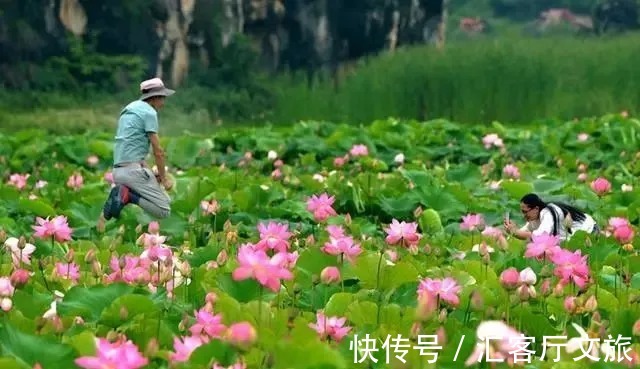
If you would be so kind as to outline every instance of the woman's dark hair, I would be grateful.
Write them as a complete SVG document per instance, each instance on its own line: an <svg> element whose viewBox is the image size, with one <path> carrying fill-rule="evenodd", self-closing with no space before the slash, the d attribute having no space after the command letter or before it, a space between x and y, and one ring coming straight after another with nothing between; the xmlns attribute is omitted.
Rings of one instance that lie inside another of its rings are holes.
<svg viewBox="0 0 640 369"><path fill-rule="evenodd" d="M572 221L583 222L586 218L585 213L574 207L565 203L559 202L553 202L545 203L537 194L530 193L522 197L521 202L532 208L537 208L540 210L548 208L552 215L554 221L554 225L552 235L558 235L558 231L560 226L560 220L557 213L550 205L555 205L561 209L563 213L563 217L570 213Z"/></svg>

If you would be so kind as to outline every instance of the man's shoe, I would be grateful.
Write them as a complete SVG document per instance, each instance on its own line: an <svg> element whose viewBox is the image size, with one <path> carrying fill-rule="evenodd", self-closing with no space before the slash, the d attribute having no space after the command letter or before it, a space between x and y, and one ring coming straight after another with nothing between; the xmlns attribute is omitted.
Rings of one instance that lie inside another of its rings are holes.
<svg viewBox="0 0 640 369"><path fill-rule="evenodd" d="M105 220L109 220L113 217L114 209L116 205L115 203L117 200L118 195L119 191L119 186L114 186L111 190L107 198L103 207L103 213Z"/></svg>
<svg viewBox="0 0 640 369"><path fill-rule="evenodd" d="M130 201L129 194L130 191L129 188L123 185L117 185L113 187L106 202L104 206L103 212L106 220L113 218L119 218L122 210Z"/></svg>

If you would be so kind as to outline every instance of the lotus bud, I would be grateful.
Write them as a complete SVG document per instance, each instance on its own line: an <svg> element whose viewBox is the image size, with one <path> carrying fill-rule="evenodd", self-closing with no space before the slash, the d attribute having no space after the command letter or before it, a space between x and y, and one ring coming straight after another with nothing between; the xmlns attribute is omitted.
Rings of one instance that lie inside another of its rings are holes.
<svg viewBox="0 0 640 369"><path fill-rule="evenodd" d="M586 312L592 312L596 310L598 305L597 301L594 295L591 295L587 300L584 305L584 308Z"/></svg>
<svg viewBox="0 0 640 369"><path fill-rule="evenodd" d="M28 281L30 276L28 271L24 269L17 269L11 274L10 279L11 283L15 288L19 288L27 284Z"/></svg>
<svg viewBox="0 0 640 369"><path fill-rule="evenodd" d="M516 268L512 267L506 269L501 273L500 278L500 282L502 286L506 289L511 290L518 286L519 278L519 274Z"/></svg>
<svg viewBox="0 0 640 369"><path fill-rule="evenodd" d="M218 265L223 266L226 262L228 259L228 255L226 249L222 249L217 256L216 261Z"/></svg>
<svg viewBox="0 0 640 369"><path fill-rule="evenodd" d="M549 296L551 294L550 279L545 279L541 285L540 290L541 290L541 294L545 297Z"/></svg>
<svg viewBox="0 0 640 369"><path fill-rule="evenodd" d="M75 251L73 249L69 249L65 256L65 261L66 259L67 263L72 263L74 260Z"/></svg>
<svg viewBox="0 0 640 369"><path fill-rule="evenodd" d="M440 323L444 323L446 321L448 314L447 310L443 308L444 309L441 309L439 314L438 316L438 320Z"/></svg>
<svg viewBox="0 0 640 369"><path fill-rule="evenodd" d="M565 298L564 303L564 307L566 311L570 314L574 314L576 312L577 306L576 301L576 297L574 296L569 296Z"/></svg>
<svg viewBox="0 0 640 369"><path fill-rule="evenodd" d="M447 337L445 328L442 326L441 326L437 329L436 333L437 339L437 344L444 347L446 345L447 341Z"/></svg>
<svg viewBox="0 0 640 369"><path fill-rule="evenodd" d="M484 256L483 254L481 258L483 264L486 265L488 265L490 262L490 256L487 252Z"/></svg>
<svg viewBox="0 0 640 369"><path fill-rule="evenodd" d="M529 300L532 296L531 297L531 292L528 285L522 285L521 286L517 288L517 295L521 302L525 302Z"/></svg>
<svg viewBox="0 0 640 369"><path fill-rule="evenodd" d="M482 311L484 308L484 301L482 295L476 290L474 290L471 294L470 299L470 303L472 308L476 311Z"/></svg>
<svg viewBox="0 0 640 369"><path fill-rule="evenodd" d="M223 226L223 230L226 231L230 229L231 229L232 225L231 221L228 219L227 219L224 224Z"/></svg>
<svg viewBox="0 0 640 369"><path fill-rule="evenodd" d="M0 298L0 309L5 312L9 312L12 309L13 305L12 299L7 297L2 297L4 298Z"/></svg>
<svg viewBox="0 0 640 369"><path fill-rule="evenodd" d="M557 297L559 297L563 296L564 292L564 287L562 284L558 283L554 288L553 291L553 295Z"/></svg>
<svg viewBox="0 0 640 369"><path fill-rule="evenodd" d="M138 234L142 233L142 225L140 224L138 224L135 229L136 234Z"/></svg>
<svg viewBox="0 0 640 369"><path fill-rule="evenodd" d="M21 236L19 239L17 247L22 250L23 249L26 247L26 240L24 236Z"/></svg>
<svg viewBox="0 0 640 369"><path fill-rule="evenodd" d="M313 235L314 234L310 234L306 239L305 241L305 245L310 246L315 244L315 239Z"/></svg>
<svg viewBox="0 0 640 369"><path fill-rule="evenodd" d="M90 264L96 261L96 249L90 249L85 255L84 261L86 262L84 263Z"/></svg>
<svg viewBox="0 0 640 369"><path fill-rule="evenodd" d="M217 301L217 294L214 292L210 292L206 294L205 298L205 302L213 304Z"/></svg>
<svg viewBox="0 0 640 369"><path fill-rule="evenodd" d="M321 272L320 278L321 278L322 283L327 284L327 285L339 282L341 278L340 270L336 267L330 266L329 267L325 267Z"/></svg>
<svg viewBox="0 0 640 369"><path fill-rule="evenodd" d="M634 247L633 244L629 243L622 245L622 249L627 252L632 252L634 251Z"/></svg>
<svg viewBox="0 0 640 369"><path fill-rule="evenodd" d="M76 316L74 319L74 324L81 326L84 325L85 321L84 320L81 316Z"/></svg>
<svg viewBox="0 0 640 369"><path fill-rule="evenodd" d="M410 337L414 339L415 339L420 335L422 328L421 323L419 322L414 322L411 327L410 333Z"/></svg>
<svg viewBox="0 0 640 369"><path fill-rule="evenodd" d="M437 308L436 303L438 302L432 296L426 293L419 293L418 298L416 312L416 320L421 321L425 321L431 318L435 312Z"/></svg>
<svg viewBox="0 0 640 369"><path fill-rule="evenodd" d="M101 265L98 261L94 261L92 264L92 268L93 276L96 278L98 278L102 276L102 272Z"/></svg>
<svg viewBox="0 0 640 369"><path fill-rule="evenodd" d="M148 233L153 234L159 234L160 227L158 222L156 221L151 221L148 225Z"/></svg>
<svg viewBox="0 0 640 369"><path fill-rule="evenodd" d="M126 320L128 317L128 311L125 306L122 306L120 309L119 313L121 321L122 320Z"/></svg>
<svg viewBox="0 0 640 369"><path fill-rule="evenodd" d="M423 212L423 208L420 206L418 206L413 212L414 218L418 218Z"/></svg>
<svg viewBox="0 0 640 369"><path fill-rule="evenodd" d="M234 243L237 241L238 237L238 236L237 232L233 231L229 231L226 235L226 241L229 243Z"/></svg>
<svg viewBox="0 0 640 369"><path fill-rule="evenodd" d="M157 339L153 336L148 342L145 349L144 353L145 357L151 358L154 357L158 354L159 350L159 345Z"/></svg>

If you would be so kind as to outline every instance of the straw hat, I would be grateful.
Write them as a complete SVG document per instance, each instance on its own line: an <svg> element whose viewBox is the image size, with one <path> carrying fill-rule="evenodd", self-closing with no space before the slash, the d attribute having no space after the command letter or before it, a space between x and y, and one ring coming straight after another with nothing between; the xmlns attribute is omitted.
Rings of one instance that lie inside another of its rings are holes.
<svg viewBox="0 0 640 369"><path fill-rule="evenodd" d="M141 82L140 87L141 94L140 100L144 100L156 96L170 96L174 94L176 90L169 89L165 87L163 81L159 78L154 78Z"/></svg>

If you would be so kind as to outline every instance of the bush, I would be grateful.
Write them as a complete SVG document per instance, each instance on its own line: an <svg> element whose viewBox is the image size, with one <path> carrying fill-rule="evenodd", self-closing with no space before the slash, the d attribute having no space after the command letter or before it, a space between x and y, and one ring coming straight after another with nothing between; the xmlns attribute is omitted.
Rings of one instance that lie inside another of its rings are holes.
<svg viewBox="0 0 640 369"><path fill-rule="evenodd" d="M529 121L533 118L548 118L571 119L577 116L589 116L624 110L635 112L640 101L640 71L635 66L636 56L640 49L637 35L616 39L552 39L509 41L491 40L452 44L442 51L427 47L410 48L370 60L345 82L338 91L332 91L329 83L310 91L303 91L295 82L281 88L274 121L314 119L361 122L392 116L415 119L447 118L452 120L473 122L497 120L515 122Z"/></svg>

